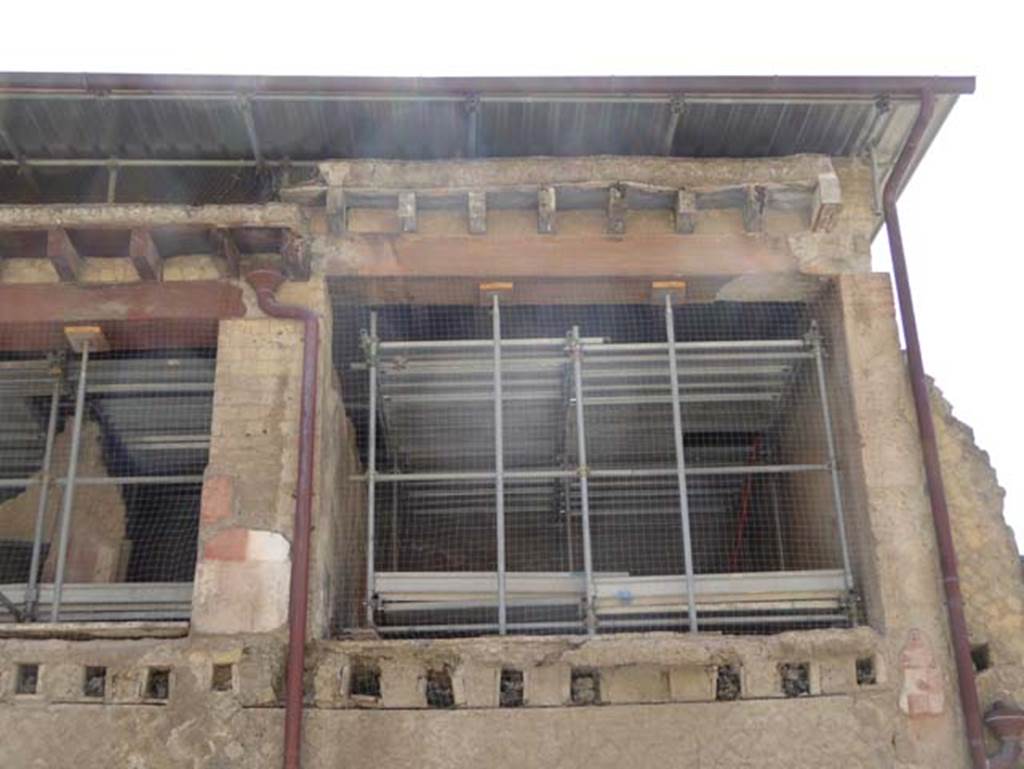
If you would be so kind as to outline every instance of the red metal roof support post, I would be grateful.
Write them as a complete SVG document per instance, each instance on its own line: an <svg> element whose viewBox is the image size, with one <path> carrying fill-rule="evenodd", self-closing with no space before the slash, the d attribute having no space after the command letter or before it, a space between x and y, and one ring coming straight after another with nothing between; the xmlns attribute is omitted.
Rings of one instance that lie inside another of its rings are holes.
<svg viewBox="0 0 1024 769"><path fill-rule="evenodd" d="M262 269L250 272L246 277L255 290L261 310L270 317L299 320L304 323L303 362L295 518L293 528L288 627L289 634L285 692L285 723L283 765L285 769L298 769L301 765L301 745L303 710L303 687L309 582L310 546L313 488L319 346L319 320L317 314L303 307L279 303L274 294L286 278L276 270Z"/></svg>
<svg viewBox="0 0 1024 769"><path fill-rule="evenodd" d="M919 112L908 139L886 184L883 195L883 208L891 254L894 280L904 332L909 373L919 430L932 515L939 551L940 566L946 599L948 619L956 667L959 693L973 769L988 769L989 763L985 750L982 714L976 685L958 572L958 568L931 409L896 204L898 193L934 109L934 96L929 90L921 93Z"/></svg>

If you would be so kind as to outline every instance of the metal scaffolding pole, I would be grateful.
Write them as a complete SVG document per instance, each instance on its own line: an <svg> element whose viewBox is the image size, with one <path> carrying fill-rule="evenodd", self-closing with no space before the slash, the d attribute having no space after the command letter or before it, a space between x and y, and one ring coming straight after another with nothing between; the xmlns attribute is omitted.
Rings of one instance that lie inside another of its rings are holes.
<svg viewBox="0 0 1024 769"><path fill-rule="evenodd" d="M690 521L683 439L681 410L679 394L677 353L671 294L665 294L665 315L673 421L674 436L681 522L684 554L684 561L689 631L694 633L698 631Z"/></svg>
<svg viewBox="0 0 1024 769"><path fill-rule="evenodd" d="M503 402L501 360L501 333L500 302L498 294L492 294L492 301L494 380L494 422L496 519L497 551L498 621L499 633L504 636L507 632L507 601L505 535L504 485L503 426Z"/></svg>
<svg viewBox="0 0 1024 769"><path fill-rule="evenodd" d="M815 325L809 334L809 340L813 347L815 362L815 368L826 438L834 507L842 555L845 586L848 592L853 591L853 579L847 538L836 447L834 437L824 368L821 337Z"/></svg>
<svg viewBox="0 0 1024 769"><path fill-rule="evenodd" d="M73 425L72 436L60 524L58 552L51 610L51 622L58 622L59 618L66 563L78 460L85 403L85 395L89 348L89 339L82 341L82 349Z"/></svg>
<svg viewBox="0 0 1024 769"><path fill-rule="evenodd" d="M41 557L42 542L51 476L52 452L55 438L60 396L61 383L59 377L55 377L52 391L41 477L40 481L41 485L34 530L32 552L26 594L25 616L30 620L34 619L36 605L38 600L38 576Z"/></svg>
<svg viewBox="0 0 1024 769"><path fill-rule="evenodd" d="M366 614L367 625L372 627L375 622L375 516L377 391L377 352L378 348L377 327L377 312L370 311L370 328L367 347L369 385L367 469L366 476L367 494Z"/></svg>
<svg viewBox="0 0 1024 769"><path fill-rule="evenodd" d="M586 624L588 635L596 635L596 616L594 608L596 593L593 576L592 548L591 544L588 466L587 460L582 377L582 352L578 326L572 326L570 352L572 357L575 401L578 465L584 572Z"/></svg>
<svg viewBox="0 0 1024 769"><path fill-rule="evenodd" d="M398 496L399 492L399 485L392 482L391 487L392 500L391 498L391 533L390 537L391 561L391 567L393 571L398 571L399 549L398 524L399 502Z"/></svg>
<svg viewBox="0 0 1024 769"><path fill-rule="evenodd" d="M773 475L769 480L769 484L777 551L779 560L779 569L783 571L786 569L785 554L783 538L782 534L780 508L779 504L777 482L777 478Z"/></svg>
<svg viewBox="0 0 1024 769"><path fill-rule="evenodd" d="M795 464L791 465L728 465L693 468L688 466L685 471L686 476L717 476L743 474L771 475L830 470L828 464ZM497 474L490 471L446 471L440 472L392 473L375 473L376 481L401 483L407 482L450 481L480 482L494 480ZM668 477L677 475L677 468L606 468L590 470L591 478L631 478ZM539 469L535 470L504 471L505 480L529 481L534 480L569 479L577 477L577 472L570 469ZM33 482L27 480L11 481L11 486L22 487ZM366 481L368 476L364 474L350 478L354 482ZM61 478L56 483L64 483Z"/></svg>

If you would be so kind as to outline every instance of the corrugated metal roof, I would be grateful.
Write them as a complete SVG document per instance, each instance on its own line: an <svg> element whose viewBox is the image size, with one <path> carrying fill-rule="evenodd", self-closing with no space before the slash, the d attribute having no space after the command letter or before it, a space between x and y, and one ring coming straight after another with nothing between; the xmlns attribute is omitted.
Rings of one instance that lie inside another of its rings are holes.
<svg viewBox="0 0 1024 769"><path fill-rule="evenodd" d="M520 79L206 78L151 76L0 75L0 202L106 200L109 168L118 167L117 200L130 201L229 202L272 198L289 164L293 178L316 161L334 158L426 159L544 155L573 156L603 154L702 157L749 157L817 153L839 156L861 155L874 146L883 175L902 147L917 110L917 94L926 87L937 93L937 111L928 135L933 135L959 95L973 89L973 80L961 78L593 78Z"/></svg>

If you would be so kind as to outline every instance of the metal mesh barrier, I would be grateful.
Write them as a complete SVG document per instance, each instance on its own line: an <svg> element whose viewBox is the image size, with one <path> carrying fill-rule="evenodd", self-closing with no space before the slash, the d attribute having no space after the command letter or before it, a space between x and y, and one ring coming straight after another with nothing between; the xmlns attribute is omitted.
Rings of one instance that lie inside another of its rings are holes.
<svg viewBox="0 0 1024 769"><path fill-rule="evenodd" d="M210 330L172 334L158 324L140 322L114 332L112 341L100 333L70 347L59 329L28 329L17 337L21 350L0 352L0 595L0 621L47 621L188 618L190 611L202 478L208 456L215 360Z"/></svg>
<svg viewBox="0 0 1024 769"><path fill-rule="evenodd" d="M764 632L803 627L842 626L854 621L854 583L823 344L811 307L800 303L736 303L624 305L507 305L495 294L482 306L360 306L338 302L335 317L335 359L343 379L347 408L358 432L367 494L366 582L364 595L345 598L361 603L364 624L393 636L498 633L600 633L651 628Z"/></svg>

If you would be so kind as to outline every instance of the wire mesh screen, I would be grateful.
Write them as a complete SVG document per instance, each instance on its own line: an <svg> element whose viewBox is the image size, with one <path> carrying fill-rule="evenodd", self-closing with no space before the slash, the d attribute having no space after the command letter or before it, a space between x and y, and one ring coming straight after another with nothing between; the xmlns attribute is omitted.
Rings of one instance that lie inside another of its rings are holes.
<svg viewBox="0 0 1024 769"><path fill-rule="evenodd" d="M15 338L22 349L0 351L0 591L5 599L0 620L165 619L188 617L195 563L202 478L208 456L215 359L215 328L171 328L141 321L129 327L70 330L74 350L60 329L33 327L8 337L7 348Z"/></svg>
<svg viewBox="0 0 1024 769"><path fill-rule="evenodd" d="M494 633L593 633L656 628L750 632L850 624L854 588L824 361L827 354L810 306L798 303L737 303L622 305L518 305L494 296L480 306L336 305L335 354L358 435L369 497L365 621L382 634L401 636Z"/></svg>

